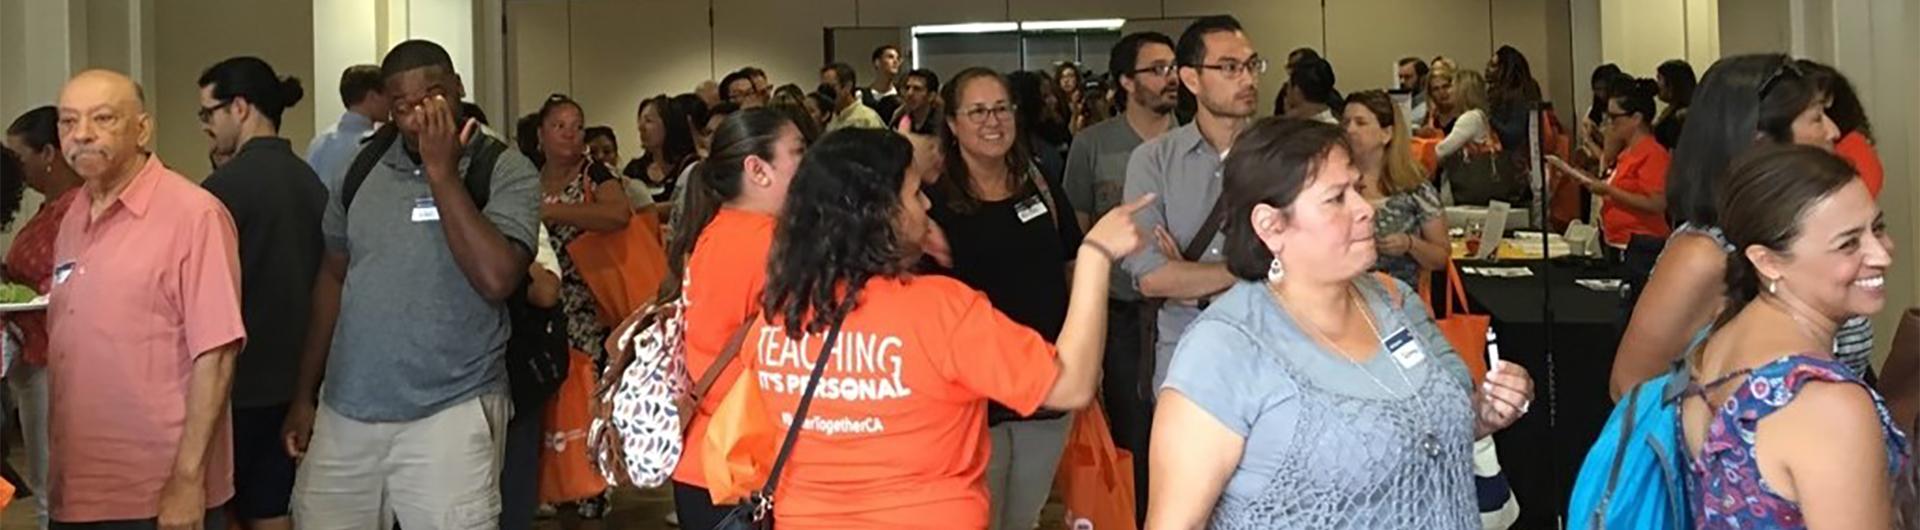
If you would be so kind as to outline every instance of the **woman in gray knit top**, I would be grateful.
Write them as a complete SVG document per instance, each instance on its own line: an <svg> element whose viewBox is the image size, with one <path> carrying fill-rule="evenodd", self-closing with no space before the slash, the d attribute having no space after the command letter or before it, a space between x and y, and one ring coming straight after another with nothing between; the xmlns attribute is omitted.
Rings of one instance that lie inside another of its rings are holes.
<svg viewBox="0 0 1920 530"><path fill-rule="evenodd" d="M1471 529L1480 527L1472 480L1472 441L1506 427L1526 412L1532 396L1531 376L1517 364L1498 363L1476 390L1462 362L1407 284L1367 273L1375 259L1371 205L1354 189L1358 176L1338 127L1313 122L1267 119L1241 134L1225 161L1223 198L1232 201L1226 231L1227 268L1241 281L1217 299L1183 336L1160 394L1153 432L1148 529L1314 528L1319 529Z"/></svg>

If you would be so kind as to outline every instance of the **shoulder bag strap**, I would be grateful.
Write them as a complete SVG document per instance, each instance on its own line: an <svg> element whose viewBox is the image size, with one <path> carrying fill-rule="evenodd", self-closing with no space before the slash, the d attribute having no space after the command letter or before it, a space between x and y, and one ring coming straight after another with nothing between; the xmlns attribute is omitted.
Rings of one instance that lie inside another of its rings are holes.
<svg viewBox="0 0 1920 530"><path fill-rule="evenodd" d="M756 308L750 312L748 319L739 326L732 335L716 360L702 375L695 385L690 395L692 402L697 404L702 400L725 369L735 359L742 348L744 341L750 330L756 324L759 317L759 312Z"/></svg>
<svg viewBox="0 0 1920 530"><path fill-rule="evenodd" d="M1029 179L1036 187L1040 196L1047 206L1048 210L1048 216L1057 231L1060 224L1060 217L1063 213L1058 209L1045 176L1041 174L1035 166L1029 165L1027 173Z"/></svg>
<svg viewBox="0 0 1920 530"><path fill-rule="evenodd" d="M833 325L822 346L806 387L794 413L793 420L788 428L766 483L758 494L764 502L772 499L778 482L791 454L792 449L805 422L811 402L841 330L842 320Z"/></svg>
<svg viewBox="0 0 1920 530"><path fill-rule="evenodd" d="M1216 199L1200 229L1181 251L1182 257L1187 261L1199 261L1215 235L1219 233L1225 222L1229 205L1224 196Z"/></svg>

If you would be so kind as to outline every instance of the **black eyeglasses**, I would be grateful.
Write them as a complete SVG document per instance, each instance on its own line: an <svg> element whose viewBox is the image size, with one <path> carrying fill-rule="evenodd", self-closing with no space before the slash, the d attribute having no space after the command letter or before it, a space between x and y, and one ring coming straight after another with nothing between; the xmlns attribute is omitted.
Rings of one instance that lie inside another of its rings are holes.
<svg viewBox="0 0 1920 530"><path fill-rule="evenodd" d="M1229 78L1235 78L1243 75L1254 74L1263 74L1268 71L1269 63L1265 58L1253 57L1245 62L1229 61L1216 64L1194 64L1190 67L1220 71Z"/></svg>
<svg viewBox="0 0 1920 530"><path fill-rule="evenodd" d="M211 107L203 107L198 110L198 119L203 124L209 123L215 112L228 107L233 103L232 99L222 101L218 104Z"/></svg>
<svg viewBox="0 0 1920 530"><path fill-rule="evenodd" d="M1125 72L1126 75L1138 75L1144 73L1151 73L1163 77L1171 75L1177 69L1177 65L1167 64L1158 64Z"/></svg>
<svg viewBox="0 0 1920 530"><path fill-rule="evenodd" d="M1763 101L1780 82L1790 76L1795 79L1803 79L1805 74L1794 60L1789 59L1783 63L1770 74L1760 86L1758 93L1758 98Z"/></svg>

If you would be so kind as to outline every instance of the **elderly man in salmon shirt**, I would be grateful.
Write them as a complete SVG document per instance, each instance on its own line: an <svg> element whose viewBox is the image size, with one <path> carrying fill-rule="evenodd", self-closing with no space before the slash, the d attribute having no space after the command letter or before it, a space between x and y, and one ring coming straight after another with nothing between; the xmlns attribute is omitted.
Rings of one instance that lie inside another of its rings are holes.
<svg viewBox="0 0 1920 530"><path fill-rule="evenodd" d="M234 359L246 336L241 318L236 230L228 212L214 196L167 167L146 148L154 129L139 87L123 74L93 69L70 79L60 95L58 126L63 155L84 182L83 192L64 218L54 248L54 270L49 311L50 431L50 509L53 529L225 529L218 510L232 495L230 422L225 414Z"/></svg>

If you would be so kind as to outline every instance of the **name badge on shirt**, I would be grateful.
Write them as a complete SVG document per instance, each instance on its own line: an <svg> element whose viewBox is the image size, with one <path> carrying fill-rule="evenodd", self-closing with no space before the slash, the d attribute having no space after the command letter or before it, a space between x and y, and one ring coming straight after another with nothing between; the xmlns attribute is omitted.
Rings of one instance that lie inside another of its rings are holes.
<svg viewBox="0 0 1920 530"><path fill-rule="evenodd" d="M1016 213L1021 223L1025 223L1044 215L1049 211L1045 202L1040 196L1036 195L1020 203L1016 207Z"/></svg>
<svg viewBox="0 0 1920 530"><path fill-rule="evenodd" d="M440 218L435 201L432 197L420 197L415 200L412 208L410 217L412 222L422 222L439 221Z"/></svg>
<svg viewBox="0 0 1920 530"><path fill-rule="evenodd" d="M1425 359L1425 355L1418 342L1412 335L1409 329L1402 327L1383 342L1392 358L1404 368L1410 368L1419 364Z"/></svg>
<svg viewBox="0 0 1920 530"><path fill-rule="evenodd" d="M74 270L76 265L72 260L56 265L53 271L53 279L55 285L64 284Z"/></svg>

